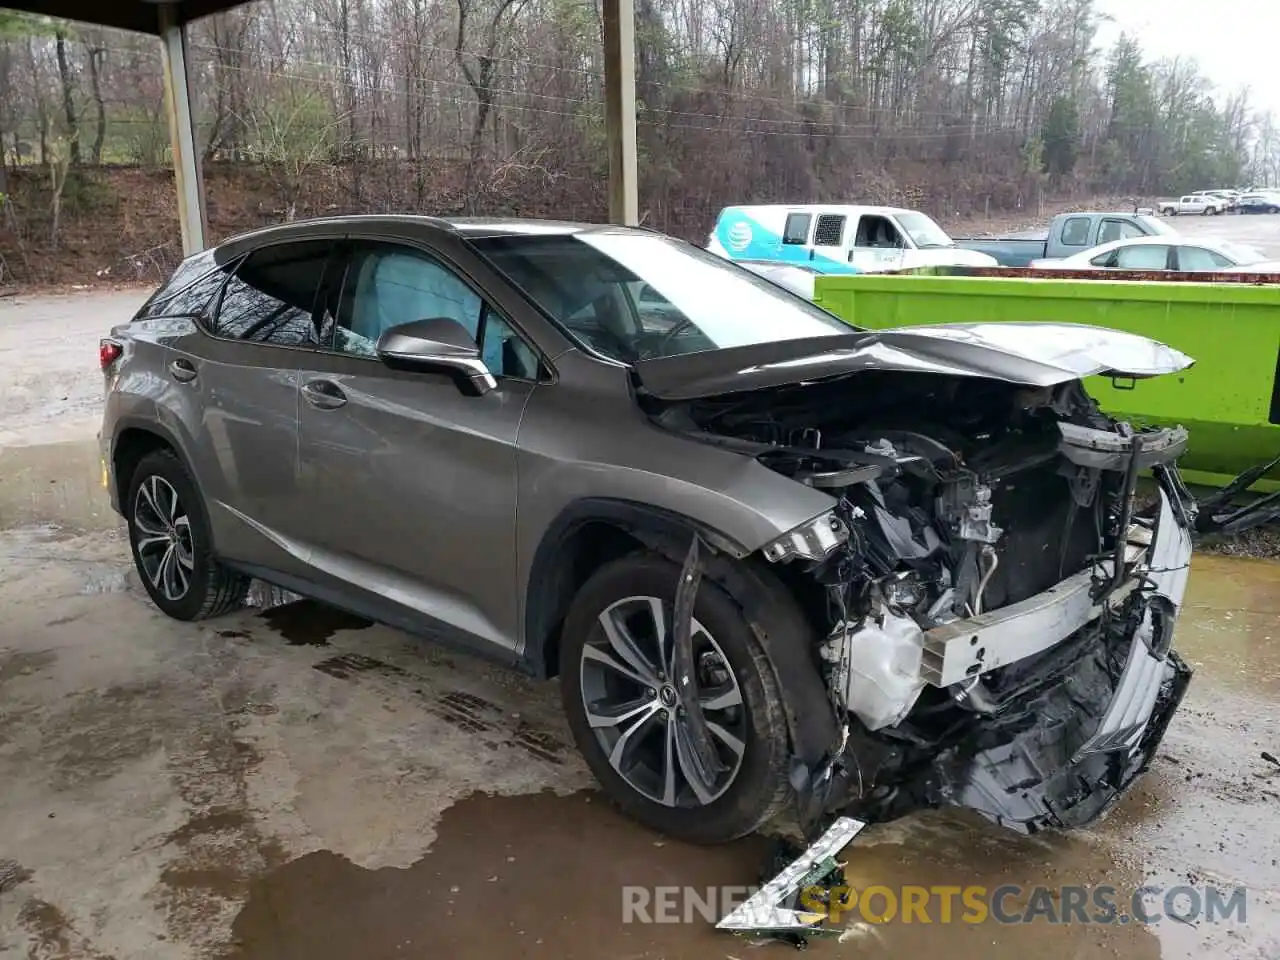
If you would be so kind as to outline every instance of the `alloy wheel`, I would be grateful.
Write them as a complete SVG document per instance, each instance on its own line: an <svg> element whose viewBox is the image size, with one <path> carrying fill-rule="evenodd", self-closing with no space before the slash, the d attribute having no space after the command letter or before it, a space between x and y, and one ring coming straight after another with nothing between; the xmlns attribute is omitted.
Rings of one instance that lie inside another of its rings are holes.
<svg viewBox="0 0 1280 960"><path fill-rule="evenodd" d="M722 769L708 781L696 762L690 727L674 683L671 605L653 596L630 596L612 604L597 616L600 628L584 645L580 665L582 699L587 722L614 771L632 788L649 799L668 807L702 807L715 801L728 790L743 765L748 719L741 688L723 652L709 632L695 619L692 624L693 660L698 691L697 700Z"/></svg>
<svg viewBox="0 0 1280 960"><path fill-rule="evenodd" d="M139 564L152 587L170 601L180 601L190 590L194 572L194 544L189 516L172 484L162 477L154 474L149 476L138 486L133 507L133 536Z"/></svg>

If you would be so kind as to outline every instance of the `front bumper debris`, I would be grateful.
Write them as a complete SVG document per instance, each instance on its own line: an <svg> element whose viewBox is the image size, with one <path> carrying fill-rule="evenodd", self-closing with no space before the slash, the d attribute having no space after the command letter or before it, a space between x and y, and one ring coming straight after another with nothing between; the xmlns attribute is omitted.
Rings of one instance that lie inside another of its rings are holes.
<svg viewBox="0 0 1280 960"><path fill-rule="evenodd" d="M809 888L829 889L842 873L843 867L836 857L866 825L863 821L840 816L806 851L717 924L718 929L761 937L797 938L801 944L805 936L824 933L839 933L822 926L826 914L803 909L802 894Z"/></svg>
<svg viewBox="0 0 1280 960"><path fill-rule="evenodd" d="M1083 609L1070 590L1048 609L1056 609L1059 645L1046 644L1043 652L1018 668L1040 679L978 721L972 736L939 754L922 788L932 804L966 806L1004 826L1026 833L1085 825L1112 808L1149 763L1190 682L1191 670L1171 649L1175 622L1184 596L1191 555L1190 518L1165 488L1161 490L1161 505L1141 556L1130 569L1123 586L1106 600L1106 616L1079 625L1063 613ZM1029 615L1047 619L1044 607ZM1048 628L1050 620L1041 619L1037 627Z"/></svg>

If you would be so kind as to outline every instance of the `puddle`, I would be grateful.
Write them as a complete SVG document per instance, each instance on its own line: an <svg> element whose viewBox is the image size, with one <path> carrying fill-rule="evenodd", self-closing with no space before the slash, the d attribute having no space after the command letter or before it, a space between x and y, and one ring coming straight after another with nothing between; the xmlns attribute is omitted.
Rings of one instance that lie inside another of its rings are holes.
<svg viewBox="0 0 1280 960"><path fill-rule="evenodd" d="M674 889L690 888L698 900L716 902L715 890L754 882L769 850L760 837L703 849L664 839L620 816L596 794L512 797L472 796L445 811L433 850L409 869L366 870L329 851L310 853L251 882L249 899L234 923L232 957L241 960L311 960L421 956L476 958L529 955L563 958L743 958L756 953L747 941L714 930L693 899L681 899ZM1078 838L1026 839L961 819L935 815L867 832L851 858L849 878L855 884L985 885L989 890L1008 883L1134 885L1134 879L1094 844ZM932 922L847 926L844 942L811 940L809 955L888 958L918 951L943 952L953 960L1034 954L1043 957L1158 957L1157 940L1136 925L943 924L936 908ZM640 904L643 893L623 894L626 887L649 890L649 909L637 908L626 923L625 903ZM672 922L640 922L662 918L657 905L670 897ZM791 948L773 944L768 955L790 956Z"/></svg>
<svg viewBox="0 0 1280 960"><path fill-rule="evenodd" d="M0 530L45 523L54 524L64 531L73 534L115 529L123 523L110 507L106 493L101 483L101 460L96 440L0 448Z"/></svg>
<svg viewBox="0 0 1280 960"><path fill-rule="evenodd" d="M365 629L373 625L372 621L312 600L300 600L270 609L258 615L270 627L281 635L288 644L296 646L326 646L338 631Z"/></svg>
<svg viewBox="0 0 1280 960"><path fill-rule="evenodd" d="M1206 683L1260 696L1274 702L1280 699L1280 562L1210 555L1197 555L1193 562L1184 609L1177 625L1175 647L1198 670L1192 686Z"/></svg>

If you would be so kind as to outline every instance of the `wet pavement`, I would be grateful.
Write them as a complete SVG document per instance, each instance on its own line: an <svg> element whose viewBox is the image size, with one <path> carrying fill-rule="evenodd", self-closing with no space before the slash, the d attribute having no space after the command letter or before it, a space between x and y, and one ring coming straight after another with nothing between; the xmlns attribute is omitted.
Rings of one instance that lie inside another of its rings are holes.
<svg viewBox="0 0 1280 960"><path fill-rule="evenodd" d="M103 500L95 442L83 429L78 438L35 446L0 446L0 957L288 960L413 957L710 958L790 955L789 946L760 946L715 932L694 907L688 923L625 922L626 887L657 897L662 889L740 887L757 882L768 843L759 837L707 850L669 841L621 818L602 800L574 750L559 710L557 684L533 681L308 602L191 625L168 621L148 603L131 570L121 526ZM1114 886L1121 913L1141 885L1247 888L1246 921L1083 924L943 922L935 904L928 922L842 920L840 940L814 941L808 952L819 956L888 958L929 951L957 958L1222 957L1273 960L1280 955L1280 766L1262 755L1280 756L1280 563L1197 555L1176 646L1197 669L1189 694L1147 776L1105 822L1088 830L1025 839L955 812L934 812L867 829L846 853L854 886L1021 886L1005 905L1017 913L1031 904L1031 887Z"/></svg>

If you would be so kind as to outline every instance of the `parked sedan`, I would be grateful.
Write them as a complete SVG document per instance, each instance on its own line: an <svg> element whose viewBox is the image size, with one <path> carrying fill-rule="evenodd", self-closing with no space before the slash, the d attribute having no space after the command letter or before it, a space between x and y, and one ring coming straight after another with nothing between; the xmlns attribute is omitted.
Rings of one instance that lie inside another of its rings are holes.
<svg viewBox="0 0 1280 960"><path fill-rule="evenodd" d="M1145 378L1185 370L1191 359L1157 342L1118 331L1054 324L984 324L860 332L776 285L706 251L650 231L558 223L372 216L294 223L242 236L187 260L144 306L100 343L106 398L101 443L111 504L124 515L140 581L158 608L177 620L202 620L241 605L252 577L559 682L569 729L606 793L638 820L682 839L717 843L749 832L798 801L808 823L837 808L884 820L924 806L960 805L1021 832L1090 823L1111 807L1148 766L1191 675L1170 644L1189 569L1192 504L1173 464L1188 441L1183 428L1127 428L1100 412L1081 380L1104 372ZM1143 507L1134 494L1140 467L1156 475L1156 498Z"/></svg>
<svg viewBox="0 0 1280 960"><path fill-rule="evenodd" d="M1131 238L1100 245L1067 258L1033 261L1031 266L1036 269L1085 270L1125 269L1129 270L1207 272L1237 270L1264 272L1280 272L1280 264L1266 259L1263 254L1253 248L1222 241L1165 236Z"/></svg>
<svg viewBox="0 0 1280 960"><path fill-rule="evenodd" d="M1280 196L1273 194L1251 193L1241 196L1238 205L1238 209L1241 214L1260 213L1272 214L1280 213Z"/></svg>

